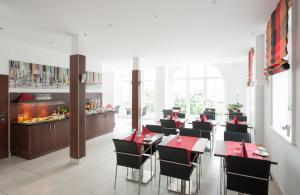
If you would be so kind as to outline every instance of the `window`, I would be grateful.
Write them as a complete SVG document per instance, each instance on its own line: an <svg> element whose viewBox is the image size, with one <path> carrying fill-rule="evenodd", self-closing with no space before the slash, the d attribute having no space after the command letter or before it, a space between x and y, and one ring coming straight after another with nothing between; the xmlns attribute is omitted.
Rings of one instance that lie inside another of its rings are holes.
<svg viewBox="0 0 300 195"><path fill-rule="evenodd" d="M155 70L153 69L149 69L145 70L142 70L142 83L141 87L142 105L142 116L150 119L154 118L155 106L155 78L156 80L155 74Z"/></svg>
<svg viewBox="0 0 300 195"><path fill-rule="evenodd" d="M174 72L170 75L172 80L172 99L173 105L178 106L183 110L189 115L193 117L204 111L205 107L215 107L219 116L223 113L225 109L224 100L224 90L222 77L219 71L215 68L211 66L203 65L198 65L196 66L188 66L181 68Z"/></svg>
<svg viewBox="0 0 300 195"><path fill-rule="evenodd" d="M292 46L292 8L289 11L289 20L288 24L289 28L288 41L288 55L286 58L291 65L290 69L281 73L272 76L272 128L290 142L293 142L293 107L294 109L293 102L293 71Z"/></svg>

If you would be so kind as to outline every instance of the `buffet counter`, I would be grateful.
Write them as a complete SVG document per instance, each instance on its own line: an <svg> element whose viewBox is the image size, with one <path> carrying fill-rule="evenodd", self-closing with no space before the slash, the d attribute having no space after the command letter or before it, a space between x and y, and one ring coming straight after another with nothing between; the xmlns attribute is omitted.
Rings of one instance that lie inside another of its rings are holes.
<svg viewBox="0 0 300 195"><path fill-rule="evenodd" d="M70 126L68 118L58 118L60 119L31 122L21 122L23 123L13 122L11 124L11 146L12 154L26 159L32 159L52 152L69 146L69 130ZM112 132L115 125L115 112L106 110L101 112L95 112L91 113L87 112L86 117L86 139L90 139L107 133Z"/></svg>

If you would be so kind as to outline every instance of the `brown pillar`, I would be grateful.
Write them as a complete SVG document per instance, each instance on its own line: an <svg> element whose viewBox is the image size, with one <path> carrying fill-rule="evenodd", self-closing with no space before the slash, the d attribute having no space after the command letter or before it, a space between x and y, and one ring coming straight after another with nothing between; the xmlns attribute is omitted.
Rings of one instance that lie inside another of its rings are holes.
<svg viewBox="0 0 300 195"><path fill-rule="evenodd" d="M85 126L86 128L85 109L85 83L81 81L81 75L86 73L86 57L82 55L71 55L70 58L70 158L78 160L85 156L86 150L86 133Z"/></svg>
<svg viewBox="0 0 300 195"><path fill-rule="evenodd" d="M141 76L141 71L139 70L133 70L132 73L132 129L136 129L140 131L141 131L141 90L140 86Z"/></svg>

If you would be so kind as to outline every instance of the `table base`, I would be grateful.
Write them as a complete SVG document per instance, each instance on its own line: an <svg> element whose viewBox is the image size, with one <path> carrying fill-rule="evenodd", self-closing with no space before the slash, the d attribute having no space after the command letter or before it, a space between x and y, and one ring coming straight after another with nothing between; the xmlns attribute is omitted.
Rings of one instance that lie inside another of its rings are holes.
<svg viewBox="0 0 300 195"><path fill-rule="evenodd" d="M179 179L171 179L173 180L169 186L168 185L168 190L172 192L188 195L190 194L192 195L196 195L198 190L197 187L196 182L191 181L190 183L191 193L189 193L189 182L187 181L183 181Z"/></svg>
<svg viewBox="0 0 300 195"><path fill-rule="evenodd" d="M153 170L152 174L151 176L151 171L149 170L143 170L142 179L142 184L147 184L155 174ZM139 182L139 170L130 171L129 169L127 180L133 181L135 182Z"/></svg>

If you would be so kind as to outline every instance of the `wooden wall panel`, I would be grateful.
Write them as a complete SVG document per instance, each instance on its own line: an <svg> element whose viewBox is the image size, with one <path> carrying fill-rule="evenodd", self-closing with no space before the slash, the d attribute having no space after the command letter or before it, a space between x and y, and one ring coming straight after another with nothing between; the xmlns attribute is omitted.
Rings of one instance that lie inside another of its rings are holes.
<svg viewBox="0 0 300 195"><path fill-rule="evenodd" d="M4 158L8 156L8 101L8 76L6 75L0 75L0 87L1 91L0 102L0 158Z"/></svg>

